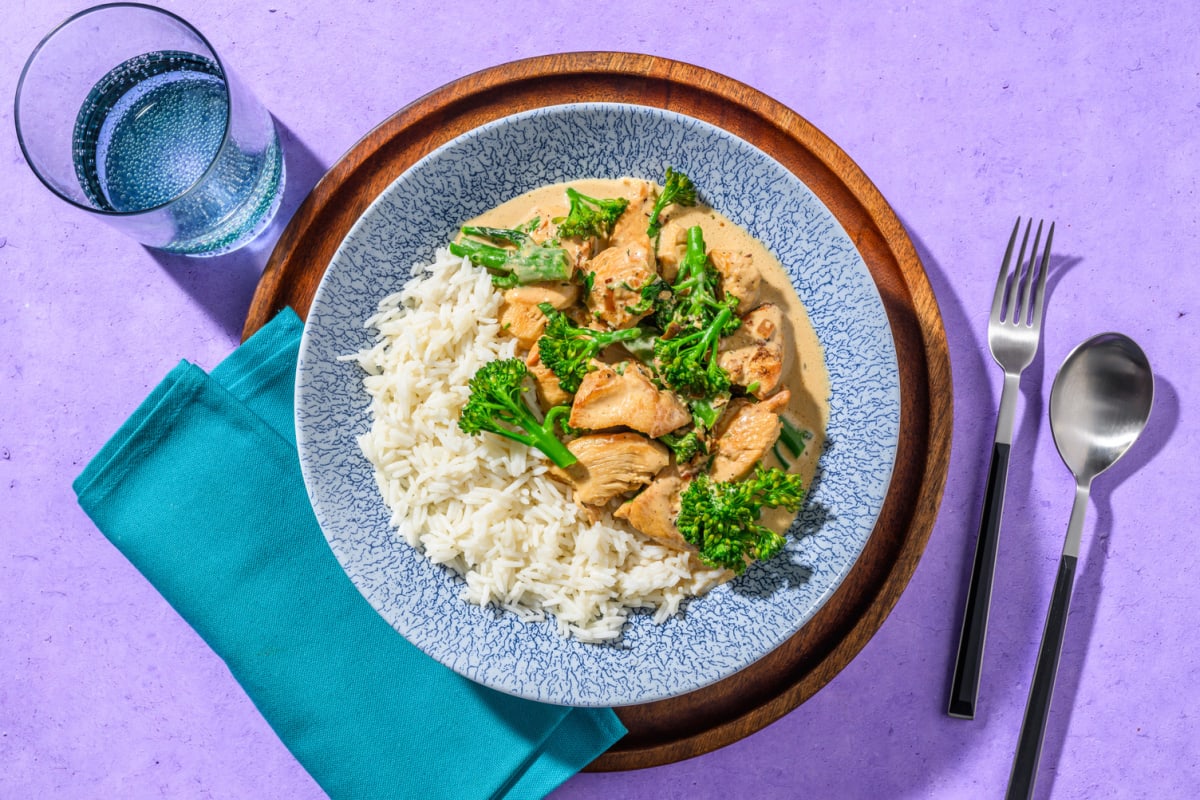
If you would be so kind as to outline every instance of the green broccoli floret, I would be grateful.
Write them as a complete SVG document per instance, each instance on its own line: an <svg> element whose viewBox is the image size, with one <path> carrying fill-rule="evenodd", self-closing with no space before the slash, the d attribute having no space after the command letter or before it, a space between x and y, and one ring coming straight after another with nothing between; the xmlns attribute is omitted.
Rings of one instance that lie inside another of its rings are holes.
<svg viewBox="0 0 1200 800"><path fill-rule="evenodd" d="M706 455L708 451L704 441L694 428L685 434L680 435L668 434L662 436L657 439L669 447L675 455L677 463L682 464L690 461L698 455Z"/></svg>
<svg viewBox="0 0 1200 800"><path fill-rule="evenodd" d="M643 335L641 329L635 328L611 331L599 331L576 326L563 314L546 302L538 305L548 319L544 333L537 343L542 363L554 373L564 391L573 393L577 391L583 378L590 369L590 360L611 344L631 341Z"/></svg>
<svg viewBox="0 0 1200 800"><path fill-rule="evenodd" d="M678 392L706 398L712 398L730 389L729 375L718 363L718 347L720 338L733 332L741 323L733 311L736 299L718 300L716 294L720 278L708 260L701 228L697 225L687 231L687 250L680 264L679 272L670 294L673 311L669 326L674 328L670 338L661 338L655 342L655 360L658 373L665 384Z"/></svg>
<svg viewBox="0 0 1200 800"><path fill-rule="evenodd" d="M629 200L624 198L599 199L586 196L572 188L567 188L566 192L570 202L570 210L566 217L552 220L558 225L557 232L559 236L586 238L608 236L617 220L629 205Z"/></svg>
<svg viewBox="0 0 1200 800"><path fill-rule="evenodd" d="M697 201L696 188L688 176L681 172L674 171L671 167L667 167L664 182L664 188L651 211L647 233L652 238L656 238L660 233L662 226L659 217L666 206L673 204L683 206L694 206Z"/></svg>
<svg viewBox="0 0 1200 800"><path fill-rule="evenodd" d="M759 464L754 475L741 481L718 482L701 472L681 494L677 528L687 541L698 548L701 560L710 566L729 569L741 575L750 561L770 558L782 549L786 539L759 522L762 507L780 507L795 513L805 497L801 477L775 468L765 469Z"/></svg>
<svg viewBox="0 0 1200 800"><path fill-rule="evenodd" d="M549 411L542 422L538 421L523 396L524 384L528 371L524 362L516 358L491 361L479 369L469 382L470 395L460 414L458 425L463 432L473 435L486 431L538 448L556 465L564 469L578 460L555 435L553 431L557 420L570 412L568 406L556 406Z"/></svg>
<svg viewBox="0 0 1200 800"><path fill-rule="evenodd" d="M712 265L707 253L702 229L697 225L687 230L687 243L685 253L681 260L675 281L672 285L672 296L674 304L673 321L684 327L705 327L717 313L725 309L734 310L736 303L734 299L719 300L717 295L720 284L720 275ZM739 322L734 322L730 331L738 326Z"/></svg>
<svg viewBox="0 0 1200 800"><path fill-rule="evenodd" d="M709 398L714 397L730 389L729 375L718 363L718 341L733 312L725 308L703 329L687 329L668 339L658 339L654 346L655 362L658 373L666 385L678 392Z"/></svg>
<svg viewBox="0 0 1200 800"><path fill-rule="evenodd" d="M518 285L541 281L569 280L571 268L566 252L554 242L535 243L529 235L530 225L536 226L536 218L530 224L514 229L468 226L461 229L464 235L478 237L513 246L503 247L474 239L465 238L450 244L449 249L454 256L469 258L472 263L492 271L492 283L499 288L509 288Z"/></svg>

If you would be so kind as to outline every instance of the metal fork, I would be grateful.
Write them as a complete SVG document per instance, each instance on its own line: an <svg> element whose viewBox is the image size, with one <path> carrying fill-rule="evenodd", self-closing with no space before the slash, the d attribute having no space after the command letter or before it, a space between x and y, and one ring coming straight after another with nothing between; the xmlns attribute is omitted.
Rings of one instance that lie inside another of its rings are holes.
<svg viewBox="0 0 1200 800"><path fill-rule="evenodd" d="M1035 357L1039 344L1049 259L1055 224L1050 224L1039 263L1039 248L1044 222L1039 221L1028 263L1025 256L1032 226L1031 218L1027 223L1014 270L1009 269L1022 221L1018 217L1009 240L997 282L988 327L988 341L993 358L1005 373L984 501L947 713L954 718L974 719L975 713L995 567L999 529L1002 514L1020 375Z"/></svg>

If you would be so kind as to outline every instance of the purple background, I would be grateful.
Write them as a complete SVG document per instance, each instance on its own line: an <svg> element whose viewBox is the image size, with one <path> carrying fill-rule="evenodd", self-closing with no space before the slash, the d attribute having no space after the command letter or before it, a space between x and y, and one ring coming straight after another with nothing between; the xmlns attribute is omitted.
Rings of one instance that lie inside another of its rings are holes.
<svg viewBox="0 0 1200 800"><path fill-rule="evenodd" d="M811 700L767 729L709 755L653 770L577 776L552 796L561 800L590 798L983 797L1003 792L1070 507L1071 479L1056 454L1044 411L1055 370L1073 345L1103 330L1120 330L1141 342L1157 372L1157 399L1148 432L1127 459L1096 481L1037 794L1076 798L1192 796L1200 779L1197 495L1200 473L1196 424L1200 157L1200 38L1194 3L1061 2L1056 4L889 4L714 2L531 3L210 0L162 4L193 21L273 112L285 130L289 177L285 219L328 166L374 125L415 98L461 75L519 57L589 48L646 52L696 63L750 84L799 112L842 146L875 182L908 228L938 296L954 369L955 431L944 504L924 557L896 609L857 659ZM26 167L14 138L10 101L22 62L43 34L84 2L7 0L0 14L0 759L0 797L321 797L321 791L276 738L213 653L92 525L75 504L69 481L181 356L210 368L235 346L259 271L273 242L217 260L188 260L154 254L51 196ZM1016 215L1044 215L1059 221L1042 353L1023 379L979 716L973 723L948 719L943 712L1001 380L986 351L985 318L1005 239Z"/></svg>

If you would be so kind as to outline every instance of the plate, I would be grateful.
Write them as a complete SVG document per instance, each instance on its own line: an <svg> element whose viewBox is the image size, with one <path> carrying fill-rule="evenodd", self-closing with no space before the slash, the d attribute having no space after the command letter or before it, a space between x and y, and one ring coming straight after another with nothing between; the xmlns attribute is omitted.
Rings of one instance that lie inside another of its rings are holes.
<svg viewBox="0 0 1200 800"><path fill-rule="evenodd" d="M573 706L627 706L684 694L728 677L775 649L807 622L838 586L862 551L882 507L894 462L900 422L899 378L895 350L881 298L855 245L827 208L803 183L763 151L711 124L668 110L621 104L565 104L510 115L463 134L418 161L380 194L343 240L317 289L302 339L296 386L296 423L301 466L317 518L334 554L359 590L394 628L434 659L479 683L530 700ZM806 308L825 353L832 390L824 451L804 506L790 530L784 552L688 604L686 611L659 625L645 611L632 613L619 641L603 647L561 637L552 621L535 623L462 601L463 581L450 569L436 565L397 536L357 439L370 427L361 368L343 358L372 345L374 337L362 326L384 296L401 289L414 263L429 263L464 223L502 202L547 184L586 178L659 178L669 164L691 176L705 202L749 231L779 258Z"/></svg>
<svg viewBox="0 0 1200 800"><path fill-rule="evenodd" d="M380 193L413 164L453 138L511 113L578 101L616 101L674 110L732 132L764 151L805 182L847 230L881 294L898 357L901 399L900 434L893 477L877 524L855 566L807 625L768 655L724 680L678 697L616 709L629 734L586 768L590 771L641 768L692 757L742 738L791 711L832 679L857 654L884 621L914 572L935 519L946 475L952 419L951 382L944 327L926 274L902 224L872 182L836 144L798 114L750 87L702 68L652 56L624 53L570 53L511 62L458 79L391 115L336 162L293 216L266 266L247 315L243 336L248 337L286 305L305 317L323 273L348 231Z"/></svg>

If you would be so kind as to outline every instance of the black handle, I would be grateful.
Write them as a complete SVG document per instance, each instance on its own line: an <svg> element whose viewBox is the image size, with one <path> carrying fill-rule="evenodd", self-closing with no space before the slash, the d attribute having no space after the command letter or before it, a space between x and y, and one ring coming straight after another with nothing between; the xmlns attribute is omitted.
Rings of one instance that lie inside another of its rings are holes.
<svg viewBox="0 0 1200 800"><path fill-rule="evenodd" d="M999 534L1008 469L1010 444L994 442L974 561L964 614L958 652L951 686L948 712L950 716L968 719L974 718L979 687L987 625L994 576Z"/></svg>
<svg viewBox="0 0 1200 800"><path fill-rule="evenodd" d="M1061 559L1036 665L1032 684L1016 751L1007 794L1008 800L1032 797L1044 735L1060 658L1071 597L1077 561L1077 557L1064 554Z"/></svg>

